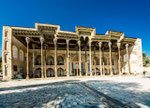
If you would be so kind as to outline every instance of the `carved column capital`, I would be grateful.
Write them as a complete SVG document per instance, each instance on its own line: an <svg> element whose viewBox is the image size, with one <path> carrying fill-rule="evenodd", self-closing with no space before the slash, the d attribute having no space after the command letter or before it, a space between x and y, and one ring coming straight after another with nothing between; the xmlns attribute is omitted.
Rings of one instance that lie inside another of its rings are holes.
<svg viewBox="0 0 150 108"><path fill-rule="evenodd" d="M70 40L66 40L66 44L68 45Z"/></svg>
<svg viewBox="0 0 150 108"><path fill-rule="evenodd" d="M79 39L78 43L79 47L81 45L81 41Z"/></svg>
<svg viewBox="0 0 150 108"><path fill-rule="evenodd" d="M99 43L99 47L101 48L102 44L101 40Z"/></svg>
<svg viewBox="0 0 150 108"><path fill-rule="evenodd" d="M126 49L129 47L129 44L127 44L125 45Z"/></svg>
<svg viewBox="0 0 150 108"><path fill-rule="evenodd" d="M57 38L54 38L53 41L55 45L57 42Z"/></svg>
<svg viewBox="0 0 150 108"><path fill-rule="evenodd" d="M40 41L43 46L44 40L44 38L42 37L40 37Z"/></svg>
<svg viewBox="0 0 150 108"><path fill-rule="evenodd" d="M117 44L118 49L119 47L120 49L121 44L119 41Z"/></svg>
<svg viewBox="0 0 150 108"><path fill-rule="evenodd" d="M28 37L25 38L27 44L29 44L30 40L30 38Z"/></svg>
<svg viewBox="0 0 150 108"><path fill-rule="evenodd" d="M84 42L86 38L86 37L87 36L83 36Z"/></svg>
<svg viewBox="0 0 150 108"><path fill-rule="evenodd" d="M89 40L89 46L91 46L92 40Z"/></svg>
<svg viewBox="0 0 150 108"><path fill-rule="evenodd" d="M108 42L109 48L111 48L112 43L110 42Z"/></svg>

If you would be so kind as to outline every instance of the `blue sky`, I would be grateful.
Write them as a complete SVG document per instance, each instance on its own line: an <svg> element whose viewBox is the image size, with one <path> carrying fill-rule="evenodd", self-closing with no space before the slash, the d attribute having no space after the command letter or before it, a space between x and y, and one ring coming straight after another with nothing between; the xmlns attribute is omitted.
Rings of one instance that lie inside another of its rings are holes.
<svg viewBox="0 0 150 108"><path fill-rule="evenodd" d="M58 24L61 26L60 30L66 30L75 31L75 26L83 26L92 27L96 28L96 32L100 34L104 34L107 30L112 30L125 32L125 36L133 37L142 38L143 51L146 51L148 56L150 56L150 49L149 45L150 35L150 0L1 0L0 3L0 43L1 41L0 48L0 55L1 57L2 37L2 26L5 25L15 26L28 27L34 27L34 23L39 22L39 23Z"/></svg>

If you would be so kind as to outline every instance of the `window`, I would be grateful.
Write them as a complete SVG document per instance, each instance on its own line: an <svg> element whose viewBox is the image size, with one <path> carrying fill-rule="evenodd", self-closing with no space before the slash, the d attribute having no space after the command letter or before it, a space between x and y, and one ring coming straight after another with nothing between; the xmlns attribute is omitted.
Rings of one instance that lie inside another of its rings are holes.
<svg viewBox="0 0 150 108"><path fill-rule="evenodd" d="M18 66L14 65L14 71L17 71L17 67Z"/></svg>
<svg viewBox="0 0 150 108"><path fill-rule="evenodd" d="M8 41L5 41L5 50L9 49L8 48Z"/></svg>
<svg viewBox="0 0 150 108"><path fill-rule="evenodd" d="M64 60L62 56L59 56L57 59L57 65L64 65Z"/></svg>
<svg viewBox="0 0 150 108"><path fill-rule="evenodd" d="M13 58L17 59L18 57L18 50L16 46L13 46Z"/></svg>
<svg viewBox="0 0 150 108"><path fill-rule="evenodd" d="M19 53L19 57L20 61L24 61L24 54L23 50L20 50Z"/></svg>
<svg viewBox="0 0 150 108"><path fill-rule="evenodd" d="M5 31L5 37L9 36L8 35L8 31Z"/></svg>
<svg viewBox="0 0 150 108"><path fill-rule="evenodd" d="M7 76L8 68L9 67L5 66L5 76Z"/></svg>
<svg viewBox="0 0 150 108"><path fill-rule="evenodd" d="M5 63L7 63L8 54L5 54Z"/></svg>
<svg viewBox="0 0 150 108"><path fill-rule="evenodd" d="M54 65L54 58L51 56L50 55L47 59L47 65Z"/></svg>

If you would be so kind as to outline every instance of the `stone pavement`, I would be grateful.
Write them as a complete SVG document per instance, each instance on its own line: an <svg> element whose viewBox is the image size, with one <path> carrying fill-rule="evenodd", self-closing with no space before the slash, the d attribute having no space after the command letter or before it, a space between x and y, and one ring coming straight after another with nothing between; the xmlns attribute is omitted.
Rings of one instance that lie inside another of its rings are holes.
<svg viewBox="0 0 150 108"><path fill-rule="evenodd" d="M104 101L97 96L93 94L79 84L84 83L93 89L97 90L105 95L117 100L125 104L131 105L131 108L134 104L138 105L143 108L149 108L150 106L150 77L138 76L129 76L125 77L121 76L119 77L103 77L81 78L74 78L74 80L66 79L57 79L51 80L53 79L45 80L30 80L28 81L24 80L18 81L0 82L0 108L3 107L11 108L13 107L18 108L26 107L24 108L30 107L39 108L43 107L44 108L70 108L103 108L108 108L111 106L105 101Z"/></svg>
<svg viewBox="0 0 150 108"><path fill-rule="evenodd" d="M13 108L27 107L42 108L40 107L47 108L70 108L91 108L89 107L96 108L103 108L110 107L104 102L103 102L97 97L93 95L85 89L78 84L74 83L59 82L57 83L49 83L42 85L36 86L35 88L31 86L31 87L26 86L18 88L14 88L10 89L8 87L8 91L14 90L12 93L7 92L9 93L0 94L0 107L15 107ZM7 90L5 89L0 89L0 91ZM14 92L16 91L15 90L20 90L18 91ZM69 82L71 81L66 81Z"/></svg>

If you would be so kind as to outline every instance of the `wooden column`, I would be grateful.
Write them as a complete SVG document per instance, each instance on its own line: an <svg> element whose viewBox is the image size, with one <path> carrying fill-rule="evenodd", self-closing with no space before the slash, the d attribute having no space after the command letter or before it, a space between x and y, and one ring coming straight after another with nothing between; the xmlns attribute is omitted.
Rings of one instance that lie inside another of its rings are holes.
<svg viewBox="0 0 150 108"><path fill-rule="evenodd" d="M101 50L102 42L99 42L99 69L101 73L101 77L103 75L102 72L102 65L101 54Z"/></svg>
<svg viewBox="0 0 150 108"><path fill-rule="evenodd" d="M90 65L90 76L92 76L92 60L91 47L91 42L93 41L89 40L89 53Z"/></svg>
<svg viewBox="0 0 150 108"><path fill-rule="evenodd" d="M121 62L120 49L121 43L117 43L118 51L118 65L119 71L119 75L121 75Z"/></svg>
<svg viewBox="0 0 150 108"><path fill-rule="evenodd" d="M76 64L77 72L77 76L79 76L78 67L79 67L77 62Z"/></svg>
<svg viewBox="0 0 150 108"><path fill-rule="evenodd" d="M34 44L32 45L33 49L33 62L32 60L33 64L33 79L35 76L34 70L35 66L35 45Z"/></svg>
<svg viewBox="0 0 150 108"><path fill-rule="evenodd" d="M66 58L66 69L67 77L69 77L69 40L66 40L67 47L66 51L67 51L66 55L67 53Z"/></svg>
<svg viewBox="0 0 150 108"><path fill-rule="evenodd" d="M112 68L112 50L111 49L112 45L111 47L112 43L111 42L107 43L109 44L109 60L110 64L109 62L110 66L110 71L111 75L113 75Z"/></svg>
<svg viewBox="0 0 150 108"><path fill-rule="evenodd" d="M93 59L94 63L94 67L95 77L96 75L96 58L95 53L96 47L94 47L94 55Z"/></svg>
<svg viewBox="0 0 150 108"><path fill-rule="evenodd" d="M44 67L43 54L43 48L44 38L42 37L40 37L41 47L41 70L42 76L40 77L44 78Z"/></svg>
<svg viewBox="0 0 150 108"><path fill-rule="evenodd" d="M129 51L128 46L129 48L129 44L124 45L126 46L126 50L127 58L128 72L128 74L132 74L130 72L130 62Z"/></svg>
<svg viewBox="0 0 150 108"><path fill-rule="evenodd" d="M57 72L57 38L54 38L53 42L54 40L54 67L55 73L55 77L58 77Z"/></svg>
<svg viewBox="0 0 150 108"><path fill-rule="evenodd" d="M108 74L110 70L109 67L109 57L107 57L107 74Z"/></svg>
<svg viewBox="0 0 150 108"><path fill-rule="evenodd" d="M88 69L87 56L87 49L85 49L85 64L86 72L86 76L88 76Z"/></svg>
<svg viewBox="0 0 150 108"><path fill-rule="evenodd" d="M27 51L26 64L27 62L26 69L26 73L27 71L26 75L26 79L29 79L29 46L30 38L28 37L25 38L27 45Z"/></svg>
<svg viewBox="0 0 150 108"><path fill-rule="evenodd" d="M73 75L72 72L71 64L72 64L71 54L69 50L69 75Z"/></svg>
<svg viewBox="0 0 150 108"><path fill-rule="evenodd" d="M81 41L78 41L79 49L79 54L78 52L79 56L78 54L79 58L79 75L81 76L82 75L81 70Z"/></svg>
<svg viewBox="0 0 150 108"><path fill-rule="evenodd" d="M103 53L102 51L103 55L103 74L105 77L105 68L104 57L104 47L103 49Z"/></svg>
<svg viewBox="0 0 150 108"><path fill-rule="evenodd" d="M45 72L45 78L47 78L47 64L46 63L47 59L46 48L47 48L46 44L44 45L45 51L45 60L44 64L45 68L44 66Z"/></svg>

